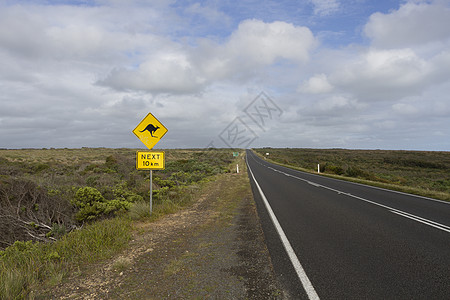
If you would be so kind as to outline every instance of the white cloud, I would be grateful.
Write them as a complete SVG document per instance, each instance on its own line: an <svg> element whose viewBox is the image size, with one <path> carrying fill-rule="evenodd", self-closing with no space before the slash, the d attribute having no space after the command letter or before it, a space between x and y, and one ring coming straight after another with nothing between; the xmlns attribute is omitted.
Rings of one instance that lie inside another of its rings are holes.
<svg viewBox="0 0 450 300"><path fill-rule="evenodd" d="M321 16L325 16L330 15L334 13L339 10L340 6L340 5L339 1L335 0L310 0L314 7L314 14Z"/></svg>
<svg viewBox="0 0 450 300"><path fill-rule="evenodd" d="M303 81L298 88L298 92L313 94L342 93L352 95L361 101L394 101L407 96L419 94L434 84L441 83L449 78L441 75L446 71L445 65L449 63L447 55L442 54L435 58L427 59L421 57L411 49L387 49L368 48L367 50L356 52L346 49L333 52L326 52L326 60L331 62L326 67L326 61L321 63L325 72L314 75Z"/></svg>
<svg viewBox="0 0 450 300"><path fill-rule="evenodd" d="M305 93L315 94L328 93L332 91L333 87L329 82L326 74L317 74L310 78L300 86L299 85L298 91Z"/></svg>
<svg viewBox="0 0 450 300"><path fill-rule="evenodd" d="M330 112L336 114L343 111L352 110L352 111L357 108L359 106L356 100L342 95L335 95L328 98L318 101L317 106L318 109L323 112Z"/></svg>
<svg viewBox="0 0 450 300"><path fill-rule="evenodd" d="M395 48L401 48L421 45L425 43L447 40L450 38L450 8L447 1L435 1L430 4L426 2L408 2L404 4L398 9L387 14L379 13L372 14L364 29L365 33L372 41L373 45L378 47Z"/></svg>
<svg viewBox="0 0 450 300"><path fill-rule="evenodd" d="M188 59L184 53L160 53L141 64L136 70L130 70L122 68L113 70L109 76L104 80L99 83L110 86L120 90L139 90L157 93L171 93L175 94L192 93L196 92L201 88L205 81L203 77L199 76L195 68Z"/></svg>
<svg viewBox="0 0 450 300"><path fill-rule="evenodd" d="M238 28L231 36L230 40L226 46L226 50L232 57L241 57L243 62L248 61L252 61L257 64L271 64L277 59L284 59L291 60L295 62L304 62L308 60L310 51L314 45L315 41L313 35L309 29L305 27L297 27L288 23L278 21L270 23L265 23L259 20L248 20L241 23Z"/></svg>
<svg viewBox="0 0 450 300"><path fill-rule="evenodd" d="M227 41L223 44L215 44L210 42L203 42L195 52L196 61L207 78L224 79L240 79L253 76L263 68L284 60L294 64L306 63L309 59L310 53L317 43L311 31L305 27L295 26L291 24L277 21L277 22L268 23L258 20L246 20L239 24L237 30L232 33Z"/></svg>
<svg viewBox="0 0 450 300"><path fill-rule="evenodd" d="M197 2L197 3L192 4L185 9L185 13L186 12L195 16L195 17L199 17L199 16L208 20L208 22L215 23L227 23L227 24L231 22L229 16L222 12L211 6L203 5L202 4Z"/></svg>
<svg viewBox="0 0 450 300"><path fill-rule="evenodd" d="M9 52L25 56L35 56L38 54L42 53L46 43L42 43L43 32L47 22L43 17L35 13L31 13L27 10L21 7L13 7L6 10L0 10L0 48Z"/></svg>
<svg viewBox="0 0 450 300"><path fill-rule="evenodd" d="M331 75L330 78L331 83L349 92L353 93L362 99L383 101L395 99L420 92L427 85L431 70L429 63L419 57L410 49L403 49L385 50L372 49L360 55L359 57Z"/></svg>
<svg viewBox="0 0 450 300"><path fill-rule="evenodd" d="M410 115L417 116L420 111L419 108L416 107L410 104L402 103L397 103L392 106L393 110L402 115Z"/></svg>
<svg viewBox="0 0 450 300"><path fill-rule="evenodd" d="M430 63L432 64L433 68L433 74L434 76L433 80L438 83L443 82L448 82L450 77L450 51L446 49L443 49L440 53L430 59Z"/></svg>
<svg viewBox="0 0 450 300"><path fill-rule="evenodd" d="M357 7L349 13L347 4L341 1L313 1L300 4L294 0L250 2L237 5L218 1L186 2L169 0L149 1L99 0L93 5L51 4L55 1L26 1L0 3L0 147L79 147L83 146L142 147L131 131L150 110L170 129L159 147L202 147L215 137L264 89L284 112L281 120L259 137L254 146L401 148L449 149L448 139L424 143L420 136L439 131L440 136L449 137L450 119L450 49L448 1L408 1L386 13L375 13L362 28L364 20ZM367 44L353 38L351 45L341 41L350 40L347 30L356 32L363 28ZM325 18L337 12L353 16L346 19ZM339 47L334 44L337 34L341 35ZM324 33L322 43L317 43L317 36ZM314 15L307 15L312 3Z"/></svg>
<svg viewBox="0 0 450 300"><path fill-rule="evenodd" d="M423 94L404 98L392 104L392 110L405 120L410 120L410 121L427 123L445 119L450 119L450 103L447 96L450 91L450 84L445 84L436 85L431 89L427 89Z"/></svg>
<svg viewBox="0 0 450 300"><path fill-rule="evenodd" d="M449 129L439 130L439 128L450 128L450 103L447 95L450 91L450 47L448 1L419 1L405 3L398 9L385 14L377 13L372 16L365 27L365 32L370 39L368 45L351 45L338 49L325 49L321 46L311 59L306 78L301 80L297 90L305 104L299 109L297 118L291 117L294 122L305 122L318 135L334 139L338 144L338 139L333 137L333 132L347 143L358 143L364 147L374 147L378 144L383 144L392 149L404 148L408 149L415 148L417 144L428 139L436 132L444 136L450 137ZM446 142L436 141L435 146L441 149ZM326 127L320 132L321 125Z"/></svg>
<svg viewBox="0 0 450 300"><path fill-rule="evenodd" d="M166 45L166 50L150 56L135 69L117 68L100 83L122 90L142 90L155 93L192 93L199 92L207 85L218 81L240 79L253 76L256 71L273 64L280 60L287 60L296 64L306 62L309 58L309 52L313 49L315 42L314 36L307 27L297 27L291 24L283 22L266 23L259 20L246 20L241 23L224 44L218 44L212 41L205 39L199 41L199 46L195 47L187 46L183 47L171 41L171 46Z"/></svg>

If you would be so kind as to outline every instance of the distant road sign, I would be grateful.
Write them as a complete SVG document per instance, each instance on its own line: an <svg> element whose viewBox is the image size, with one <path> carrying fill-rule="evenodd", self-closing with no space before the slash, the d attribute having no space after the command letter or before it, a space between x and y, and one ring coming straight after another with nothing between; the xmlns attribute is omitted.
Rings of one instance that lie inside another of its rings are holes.
<svg viewBox="0 0 450 300"><path fill-rule="evenodd" d="M139 125L132 131L146 146L150 151L168 131L160 121L150 113L139 123Z"/></svg>
<svg viewBox="0 0 450 300"><path fill-rule="evenodd" d="M136 154L136 169L140 170L143 169L151 169L149 170L157 169L161 170L165 168L165 161L164 152L148 152L138 151Z"/></svg>

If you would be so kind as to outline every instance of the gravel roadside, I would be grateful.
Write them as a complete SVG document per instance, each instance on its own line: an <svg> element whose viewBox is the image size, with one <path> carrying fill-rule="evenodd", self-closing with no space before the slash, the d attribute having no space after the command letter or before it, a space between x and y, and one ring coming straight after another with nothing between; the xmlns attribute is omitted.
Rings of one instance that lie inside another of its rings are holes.
<svg viewBox="0 0 450 300"><path fill-rule="evenodd" d="M120 255L108 261L72 275L62 284L53 289L46 297L54 299L283 299L283 293L275 279L268 251L265 244L256 209L246 172L242 170L239 174L223 174L203 187L201 196L192 206L177 213L169 215L155 222L136 224L134 237L129 248Z"/></svg>

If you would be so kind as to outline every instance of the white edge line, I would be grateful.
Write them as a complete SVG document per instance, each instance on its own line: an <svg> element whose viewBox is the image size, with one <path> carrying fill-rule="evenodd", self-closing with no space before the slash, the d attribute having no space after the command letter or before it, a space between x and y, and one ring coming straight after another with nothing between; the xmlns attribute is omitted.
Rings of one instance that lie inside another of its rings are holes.
<svg viewBox="0 0 450 300"><path fill-rule="evenodd" d="M304 270L289 241L277 219L270 205L261 188L256 180L247 161L247 166L264 203L267 210L276 229L291 262L302 284L305 291L310 299L320 299Z"/></svg>
<svg viewBox="0 0 450 300"><path fill-rule="evenodd" d="M279 165L275 163L270 163L275 166L288 169L293 171L296 172L323 178L327 178L332 180L344 182L371 188L381 190L395 193L423 199L437 202L445 204L450 205L450 201L447 201L428 197L399 191L380 187L375 186L362 183L355 182L342 179L335 178L316 174L297 170L295 169L284 166ZM275 172L275 169L271 167L260 164L262 165L269 168L273 169ZM276 170L276 171L281 172L283 171Z"/></svg>
<svg viewBox="0 0 450 300"><path fill-rule="evenodd" d="M387 209L391 212L396 214L436 228L450 233L450 227L446 225L433 221L411 214L379 203L357 196L341 191L322 185L314 183L310 181L293 175L289 175L289 176L315 186L327 189L338 193L344 195L370 203ZM436 199L430 198L409 194L396 191L392 191L394 192L414 196L431 200L442 201ZM280 173L287 174L281 171L268 166L264 166L266 167ZM391 191L391 190L375 187L374 188L382 189L387 191ZM372 187L364 184L358 184L363 186ZM293 170L302 173L301 171ZM311 174L317 176L319 175ZM448 203L447 201L443 203Z"/></svg>

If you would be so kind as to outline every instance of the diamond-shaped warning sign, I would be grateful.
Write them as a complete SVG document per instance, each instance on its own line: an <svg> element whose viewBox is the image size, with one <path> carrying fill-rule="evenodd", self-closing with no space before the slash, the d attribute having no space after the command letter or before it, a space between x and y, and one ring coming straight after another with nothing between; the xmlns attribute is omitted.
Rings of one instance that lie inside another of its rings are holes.
<svg viewBox="0 0 450 300"><path fill-rule="evenodd" d="M168 130L159 120L150 113L139 123L139 125L132 132L145 144L147 148L151 150L167 132Z"/></svg>

